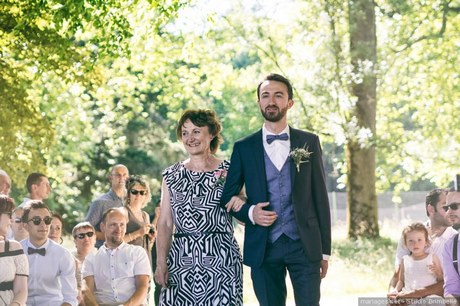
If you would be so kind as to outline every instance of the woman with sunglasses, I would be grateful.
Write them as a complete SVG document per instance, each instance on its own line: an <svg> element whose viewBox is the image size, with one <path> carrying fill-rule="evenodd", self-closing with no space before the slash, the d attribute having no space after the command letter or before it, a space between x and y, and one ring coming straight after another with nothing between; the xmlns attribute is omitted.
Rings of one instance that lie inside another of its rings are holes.
<svg viewBox="0 0 460 306"><path fill-rule="evenodd" d="M29 267L27 258L21 245L16 241L10 241L7 239L3 239L0 242L0 298L0 305L13 305L18 306L25 305L27 299L28 289L28 282ZM4 195L0 195L0 235L5 237L10 220L12 212L14 208L14 200Z"/></svg>
<svg viewBox="0 0 460 306"><path fill-rule="evenodd" d="M127 224L126 233L124 239L125 242L130 244L142 246L146 251L149 257L150 262L151 264L151 250L155 238L153 226L149 222L150 218L148 213L142 210L150 202L151 198L150 189L147 181L140 176L135 175L129 177L126 181L126 185L127 195L125 205L128 212L129 221Z"/></svg>
<svg viewBox="0 0 460 306"><path fill-rule="evenodd" d="M88 222L79 222L72 230L72 237L73 235L76 250L71 253L75 257L76 265L76 272L78 295L78 300L80 304L83 300L82 293L82 278L81 269L84 261L87 255L91 253L96 251L95 245L96 241L95 228Z"/></svg>
<svg viewBox="0 0 460 306"><path fill-rule="evenodd" d="M17 241L20 241L24 239L27 239L29 235L27 231L24 227L24 225L22 221L22 216L24 212L24 208L18 207L13 210L12 215L10 227L11 229L12 238Z"/></svg>

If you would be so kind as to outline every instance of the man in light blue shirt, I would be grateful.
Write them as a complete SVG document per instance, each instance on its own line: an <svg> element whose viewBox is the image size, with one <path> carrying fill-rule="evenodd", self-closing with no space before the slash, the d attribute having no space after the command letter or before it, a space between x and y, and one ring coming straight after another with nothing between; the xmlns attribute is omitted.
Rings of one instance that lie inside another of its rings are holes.
<svg viewBox="0 0 460 306"><path fill-rule="evenodd" d="M96 247L98 248L104 243L104 235L101 231L100 226L103 214L107 209L117 207L122 207L125 195L126 195L126 188L125 186L126 180L129 176L129 172L126 166L117 163L112 169L109 176L109 181L111 184L111 189L106 193L97 198L91 203L87 214L85 220L95 227L96 231Z"/></svg>
<svg viewBox="0 0 460 306"><path fill-rule="evenodd" d="M41 201L31 201L29 205L25 208L24 213L22 218L24 226L29 233L29 238L21 241L24 251L28 258L29 262L28 297L27 302L27 306L60 305L77 305L77 285L75 275L75 261L70 252L63 247L48 238L51 220L51 213L47 206Z"/></svg>

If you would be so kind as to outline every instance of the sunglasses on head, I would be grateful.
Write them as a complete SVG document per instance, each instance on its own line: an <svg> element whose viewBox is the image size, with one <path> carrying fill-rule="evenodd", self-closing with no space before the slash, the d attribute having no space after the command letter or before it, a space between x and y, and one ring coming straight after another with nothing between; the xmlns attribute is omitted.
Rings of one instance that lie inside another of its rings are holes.
<svg viewBox="0 0 460 306"><path fill-rule="evenodd" d="M74 236L74 238L82 239L86 238L84 237L86 236L90 238L94 235L94 232L87 232L85 233L81 233Z"/></svg>
<svg viewBox="0 0 460 306"><path fill-rule="evenodd" d="M446 213L449 209L450 208L452 210L457 210L459 207L460 203L452 203L448 205L442 207Z"/></svg>
<svg viewBox="0 0 460 306"><path fill-rule="evenodd" d="M27 223L31 221L32 221L34 225L40 225L42 221L46 224L44 225L50 225L51 221L52 221L52 217L48 216L44 217L43 219L37 216L28 220Z"/></svg>
<svg viewBox="0 0 460 306"><path fill-rule="evenodd" d="M138 194L143 195L147 195L148 191L146 190L141 190L131 189L130 192L132 195L136 195Z"/></svg>

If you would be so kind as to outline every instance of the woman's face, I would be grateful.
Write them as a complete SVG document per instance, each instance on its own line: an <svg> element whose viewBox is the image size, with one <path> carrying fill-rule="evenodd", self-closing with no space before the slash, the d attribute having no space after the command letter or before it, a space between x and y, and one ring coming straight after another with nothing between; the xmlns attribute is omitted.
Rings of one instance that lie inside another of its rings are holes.
<svg viewBox="0 0 460 306"><path fill-rule="evenodd" d="M145 202L147 198L148 194L148 189L140 184L136 183L129 191L129 195L130 199L129 203L133 206L138 206L138 205L142 206Z"/></svg>
<svg viewBox="0 0 460 306"><path fill-rule="evenodd" d="M205 153L210 152L210 144L214 136L210 134L208 126L199 127L194 125L190 120L186 120L182 126L181 139L184 146L189 155L200 155Z"/></svg>
<svg viewBox="0 0 460 306"><path fill-rule="evenodd" d="M49 238L60 244L61 243L62 229L62 224L60 220L58 218L54 217L53 216L50 227L50 231L48 237Z"/></svg>

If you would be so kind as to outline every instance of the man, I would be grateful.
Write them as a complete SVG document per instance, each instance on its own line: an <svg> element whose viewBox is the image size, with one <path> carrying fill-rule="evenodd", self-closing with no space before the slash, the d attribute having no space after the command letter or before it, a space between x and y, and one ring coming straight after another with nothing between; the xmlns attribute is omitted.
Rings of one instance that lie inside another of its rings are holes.
<svg viewBox="0 0 460 306"><path fill-rule="evenodd" d="M24 210L22 220L26 229L29 233L29 238L21 241L24 250L27 255L29 262L28 296L27 303L28 306L37 305L77 305L77 285L75 275L75 261L70 252L63 247L48 238L51 221L51 212L43 202L34 200L30 202Z"/></svg>
<svg viewBox="0 0 460 306"><path fill-rule="evenodd" d="M245 223L244 263L251 267L251 275L254 289L260 305L286 305L286 292L285 275L288 270L292 282L296 304L314 306L319 304L321 278L326 276L328 265L328 258L331 253L331 234L330 211L325 181L320 142L317 135L292 128L287 124L287 112L294 104L292 87L289 81L281 75L271 74L257 87L258 104L264 119L264 124L261 130L235 143L231 159L231 163L220 204L224 207L234 196L238 195L244 184L248 202L239 209L231 212L237 219Z"/></svg>
<svg viewBox="0 0 460 306"><path fill-rule="evenodd" d="M0 194L2 194L8 196L11 190L11 180L9 176L4 170L0 169Z"/></svg>
<svg viewBox="0 0 460 306"><path fill-rule="evenodd" d="M460 301L460 277L458 267L458 257L460 256L458 239L458 235L455 235L446 242L443 255L444 279L444 296L447 298L454 298L458 301ZM442 207L447 211L448 218L454 223L460 223L460 191L453 190L448 192L446 200L446 206ZM457 239L457 249L454 253L454 243ZM449 305L458 305L454 301Z"/></svg>
<svg viewBox="0 0 460 306"><path fill-rule="evenodd" d="M96 247L98 248L104 243L104 235L100 229L100 225L104 211L110 208L118 207L122 207L126 191L125 182L129 176L129 172L126 166L117 163L112 169L108 178L111 185L111 189L107 193L102 195L91 203L87 214L85 220L92 224L96 230Z"/></svg>
<svg viewBox="0 0 460 306"><path fill-rule="evenodd" d="M103 219L101 223L101 229L105 236L105 243L101 246L97 252L89 254L84 261L82 269L82 274L87 286L84 295L91 300L95 299L98 305L147 305L147 297L151 272L150 263L147 254L143 248L139 246L128 244L123 241L126 231L126 225L128 221L128 216L127 211L123 208L109 208L103 215Z"/></svg>
<svg viewBox="0 0 460 306"><path fill-rule="evenodd" d="M29 193L28 197L25 197L23 201L19 206L24 208L25 204L31 200L37 200L42 201L48 199L51 189L50 183L48 177L41 173L32 173L27 177L26 184L27 189Z"/></svg>
<svg viewBox="0 0 460 306"><path fill-rule="evenodd" d="M444 245L451 237L457 233L452 227L446 212L443 208L446 204L447 190L445 189L438 188L432 190L426 195L425 204L426 213L429 219L425 224L431 237L430 253L436 254L442 263L442 261L444 250ZM432 295L443 296L443 286L444 282L442 280L432 285L411 291L405 291L398 294L396 299L409 299L426 297ZM409 251L405 246L402 238L398 241L398 245L395 260L395 271L390 283L389 291L391 292L395 287L399 277L399 270L400 264L404 255L409 255ZM436 267L442 270L442 267Z"/></svg>

